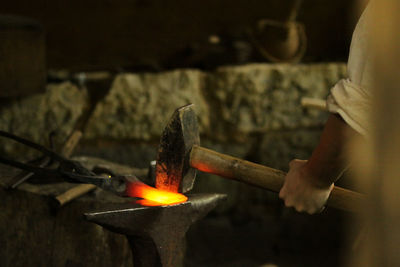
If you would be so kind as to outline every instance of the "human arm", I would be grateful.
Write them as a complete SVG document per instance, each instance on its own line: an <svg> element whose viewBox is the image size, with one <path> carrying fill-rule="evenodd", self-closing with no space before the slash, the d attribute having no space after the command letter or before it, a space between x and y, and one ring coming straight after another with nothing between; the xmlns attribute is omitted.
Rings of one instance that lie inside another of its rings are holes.
<svg viewBox="0 0 400 267"><path fill-rule="evenodd" d="M329 196L333 187L333 183L338 179L345 168L346 156L345 148L348 140L354 135L358 135L338 114L331 114L326 123L318 145L313 152L312 155L308 161L300 160L296 159L290 162L290 169L285 178L285 182L278 196L284 200L286 207L293 207L300 212L306 212L312 214L321 210Z"/></svg>

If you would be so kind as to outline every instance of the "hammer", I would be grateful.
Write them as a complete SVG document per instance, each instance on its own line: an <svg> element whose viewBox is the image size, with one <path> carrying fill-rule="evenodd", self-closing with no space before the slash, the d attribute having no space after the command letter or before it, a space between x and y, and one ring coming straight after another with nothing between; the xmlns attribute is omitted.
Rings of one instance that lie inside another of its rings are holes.
<svg viewBox="0 0 400 267"><path fill-rule="evenodd" d="M196 169L200 171L217 175L226 178L231 179L255 186L275 192L279 192L283 185L286 174L285 172L220 153L200 146L200 139L196 115L193 109L193 104L189 104L176 110L169 121L162 134L158 150L156 169L156 187L160 189L184 193L192 189L196 174ZM362 194L346 189L335 186L331 193L326 205L339 209L354 212L358 211L364 202L366 197Z"/></svg>

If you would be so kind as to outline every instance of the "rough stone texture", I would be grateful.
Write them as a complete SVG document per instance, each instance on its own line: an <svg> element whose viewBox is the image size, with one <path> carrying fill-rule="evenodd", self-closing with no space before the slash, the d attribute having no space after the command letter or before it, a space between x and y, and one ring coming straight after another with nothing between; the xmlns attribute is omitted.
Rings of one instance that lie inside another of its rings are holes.
<svg viewBox="0 0 400 267"><path fill-rule="evenodd" d="M267 132L273 130L280 130L319 126L323 124L327 115L319 111L309 111L302 108L300 104L301 97L326 98L330 89L338 80L346 75L346 69L345 64L330 64L291 65L279 64L255 64L238 67L227 67L221 68L207 76L207 97L213 110L211 114L217 119L211 121L211 134L222 140L231 139L244 141L249 134L257 132Z"/></svg>
<svg viewBox="0 0 400 267"><path fill-rule="evenodd" d="M202 85L204 73L196 70L178 70L159 74L129 74L119 75L114 82L111 90L102 103L97 106L89 123L85 136L88 138L93 138L100 137L114 139L133 139L148 140L159 137L169 118L177 107L191 103L195 104L197 113L200 117L199 122L201 128L207 128L209 124L208 119L208 108L202 96Z"/></svg>
<svg viewBox="0 0 400 267"><path fill-rule="evenodd" d="M345 76L346 68L344 64L332 63L330 64L292 65L278 64L254 64L241 66L220 68L214 72L208 73L192 70L179 70L157 74L124 74L117 77L108 95L97 107L87 129L86 138L151 140L159 137L165 124L175 109L188 103L194 103L199 120L201 132L210 138L222 141L247 141L248 136L255 133L299 128L321 126L326 118L326 114L320 111L306 110L300 106L300 98L306 96L310 97L325 98L328 94L330 87L341 78Z"/></svg>
<svg viewBox="0 0 400 267"><path fill-rule="evenodd" d="M58 84L49 84L46 89L46 93L36 95L18 100L3 106L0 110L0 129L6 131L10 132L36 142L49 145L49 134L52 131L56 131L55 141L57 146L62 144L71 131L86 104L87 100L85 92L80 90L69 82ZM13 142L0 138L0 151L4 153L22 154L20 153L26 150Z"/></svg>

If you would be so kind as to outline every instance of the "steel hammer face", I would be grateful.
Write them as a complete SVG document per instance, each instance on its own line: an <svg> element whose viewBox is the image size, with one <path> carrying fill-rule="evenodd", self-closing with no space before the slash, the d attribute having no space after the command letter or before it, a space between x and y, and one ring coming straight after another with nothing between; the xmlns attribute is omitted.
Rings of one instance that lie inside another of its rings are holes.
<svg viewBox="0 0 400 267"><path fill-rule="evenodd" d="M169 121L162 134L158 150L156 169L156 187L159 189L175 192L184 193L192 189L195 179L196 173L194 169L190 168L189 162L190 152L193 145L200 145L200 140L198 126L196 115L193 109L194 104L189 104L176 110Z"/></svg>

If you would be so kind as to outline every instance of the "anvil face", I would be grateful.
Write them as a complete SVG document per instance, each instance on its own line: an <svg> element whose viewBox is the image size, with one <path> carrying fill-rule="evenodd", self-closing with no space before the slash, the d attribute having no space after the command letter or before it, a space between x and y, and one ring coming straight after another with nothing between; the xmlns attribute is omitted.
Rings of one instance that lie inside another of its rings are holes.
<svg viewBox="0 0 400 267"><path fill-rule="evenodd" d="M168 206L145 207L138 204L125 203L123 204L110 204L101 211L89 213L85 214L86 219L90 221L98 224L110 230L127 236L133 253L135 266L181 266L183 262L185 242L185 235L190 226L196 221L203 217L223 200L226 199L226 195L220 194L197 194L195 195L189 195L188 201L180 204Z"/></svg>

